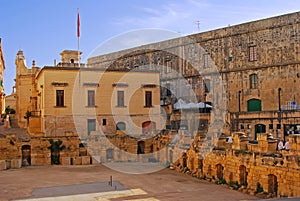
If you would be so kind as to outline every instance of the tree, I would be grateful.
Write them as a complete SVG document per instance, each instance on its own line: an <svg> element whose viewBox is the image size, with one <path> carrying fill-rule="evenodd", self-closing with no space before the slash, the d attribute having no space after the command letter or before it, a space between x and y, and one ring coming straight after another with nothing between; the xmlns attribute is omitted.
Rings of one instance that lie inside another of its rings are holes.
<svg viewBox="0 0 300 201"><path fill-rule="evenodd" d="M32 113L27 110L24 117L27 121L27 125L29 125L29 119L31 115L31 114Z"/></svg>
<svg viewBox="0 0 300 201"><path fill-rule="evenodd" d="M52 139L49 140L49 141L51 145L51 146L47 147L51 150L51 164L59 165L60 163L60 151L64 150L66 148L65 145L62 145L63 142L61 140L55 141Z"/></svg>
<svg viewBox="0 0 300 201"><path fill-rule="evenodd" d="M6 115L11 114L15 114L15 110L12 108L9 107L11 106L7 106L5 109L5 113Z"/></svg>

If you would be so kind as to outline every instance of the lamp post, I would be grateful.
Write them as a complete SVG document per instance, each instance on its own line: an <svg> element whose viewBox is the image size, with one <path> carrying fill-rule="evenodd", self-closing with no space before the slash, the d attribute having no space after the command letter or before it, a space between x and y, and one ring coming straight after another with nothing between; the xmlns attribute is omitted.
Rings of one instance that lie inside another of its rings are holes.
<svg viewBox="0 0 300 201"><path fill-rule="evenodd" d="M281 111L281 90L283 89L279 88L278 89L278 105L279 109L278 107L279 111Z"/></svg>
<svg viewBox="0 0 300 201"><path fill-rule="evenodd" d="M240 100L241 90L239 90L238 93L238 112L241 112L241 104Z"/></svg>

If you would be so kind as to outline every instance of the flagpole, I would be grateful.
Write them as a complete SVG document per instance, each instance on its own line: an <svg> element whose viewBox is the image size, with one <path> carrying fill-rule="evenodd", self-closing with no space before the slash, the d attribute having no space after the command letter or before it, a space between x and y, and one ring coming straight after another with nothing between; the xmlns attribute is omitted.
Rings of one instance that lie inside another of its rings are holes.
<svg viewBox="0 0 300 201"><path fill-rule="evenodd" d="M77 30L78 44L78 65L80 68L80 16L79 7L77 10Z"/></svg>
<svg viewBox="0 0 300 201"><path fill-rule="evenodd" d="M78 62L80 68L80 37L78 37Z"/></svg>
<svg viewBox="0 0 300 201"><path fill-rule="evenodd" d="M79 87L80 89L80 82L81 78L79 77L81 77L80 72L80 16L79 7L77 10L77 30L78 46L78 63L79 73L78 75Z"/></svg>

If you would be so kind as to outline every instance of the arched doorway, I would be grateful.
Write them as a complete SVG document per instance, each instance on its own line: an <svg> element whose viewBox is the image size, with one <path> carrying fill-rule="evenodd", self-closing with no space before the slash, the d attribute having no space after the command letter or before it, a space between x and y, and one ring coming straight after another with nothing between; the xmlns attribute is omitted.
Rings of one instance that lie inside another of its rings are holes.
<svg viewBox="0 0 300 201"><path fill-rule="evenodd" d="M271 174L269 175L268 176L268 193L274 194L273 195L273 196L277 196L278 186L277 177L275 175Z"/></svg>
<svg viewBox="0 0 300 201"><path fill-rule="evenodd" d="M145 134L151 134L153 130L154 132L156 129L156 123L151 121L145 121L147 122L143 122L142 125L142 133Z"/></svg>
<svg viewBox="0 0 300 201"><path fill-rule="evenodd" d="M23 145L22 148L22 166L26 166L31 165L31 149L30 145Z"/></svg>
<svg viewBox="0 0 300 201"><path fill-rule="evenodd" d="M139 141L138 144L137 150L137 154L145 154L145 141Z"/></svg>
<svg viewBox="0 0 300 201"><path fill-rule="evenodd" d="M263 124L256 124L255 127L255 140L257 140L257 133L266 133L266 126Z"/></svg>
<svg viewBox="0 0 300 201"><path fill-rule="evenodd" d="M239 168L239 181L240 179L239 183L242 185L248 184L247 183L247 174L248 174L246 170L246 167L243 165L242 164Z"/></svg>
<svg viewBox="0 0 300 201"><path fill-rule="evenodd" d="M220 164L218 164L216 165L217 173L217 177L218 179L222 179L223 177L223 171L224 167Z"/></svg>

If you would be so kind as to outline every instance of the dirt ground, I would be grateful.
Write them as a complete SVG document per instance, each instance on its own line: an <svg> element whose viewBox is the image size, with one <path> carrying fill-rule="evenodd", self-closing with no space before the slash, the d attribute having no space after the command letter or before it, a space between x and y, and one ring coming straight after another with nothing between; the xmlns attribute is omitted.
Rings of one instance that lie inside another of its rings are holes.
<svg viewBox="0 0 300 201"><path fill-rule="evenodd" d="M93 186L92 183L98 182L101 183L109 182L111 175L114 182L120 184L120 188L134 189L139 188L146 192L148 195L134 196L130 199L142 199L146 197L152 197L158 200L167 201L183 200L196 201L222 201L255 200L258 198L231 190L223 186L209 183L205 181L199 180L190 176L178 173L173 170L165 169L155 173L134 175L117 172L101 165L96 166L54 166L32 167L17 169L13 169L0 172L0 201L35 197L34 192L38 192L41 188L50 187L44 196L57 196L56 191L51 192L51 189L61 189L62 193L66 187L71 185L76 192L75 194L84 194L83 185L88 185ZM97 185L94 185L89 191L98 192ZM123 199L112 199L115 201ZM43 193L38 195L43 197ZM98 191L106 191L104 189L100 190Z"/></svg>

